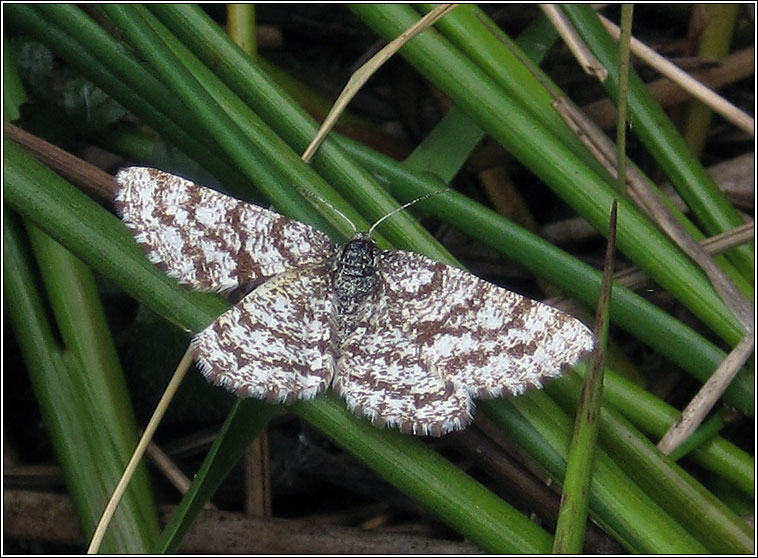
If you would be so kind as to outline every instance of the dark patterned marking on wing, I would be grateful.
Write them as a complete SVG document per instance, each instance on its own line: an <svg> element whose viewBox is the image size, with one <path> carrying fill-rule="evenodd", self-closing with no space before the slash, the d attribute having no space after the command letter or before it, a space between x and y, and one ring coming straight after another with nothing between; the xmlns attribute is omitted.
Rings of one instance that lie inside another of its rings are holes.
<svg viewBox="0 0 758 558"><path fill-rule="evenodd" d="M146 167L130 167L120 170L115 179L120 186L115 202L117 210L139 243L143 245L150 259L172 276L191 287L200 290L226 292L240 287L249 288L291 268L325 262L334 250L334 245L326 235L308 225L287 218L274 212L235 199L176 176Z"/></svg>

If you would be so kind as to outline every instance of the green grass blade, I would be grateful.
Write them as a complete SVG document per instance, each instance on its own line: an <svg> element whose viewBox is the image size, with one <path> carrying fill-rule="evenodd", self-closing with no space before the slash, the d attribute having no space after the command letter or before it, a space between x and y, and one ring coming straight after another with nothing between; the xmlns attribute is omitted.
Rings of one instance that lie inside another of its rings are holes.
<svg viewBox="0 0 758 558"><path fill-rule="evenodd" d="M731 230L743 223L738 213L692 153L681 136L635 72L631 70L629 78L629 107L632 130L642 141L660 164L679 193L708 233L714 235ZM617 55L615 44L589 5L565 5L563 9L589 47L608 71L608 77L604 83L610 95L615 98L618 84ZM754 253L752 247L746 245L729 251L727 255L748 279L752 280L754 272Z"/></svg>
<svg viewBox="0 0 758 558"><path fill-rule="evenodd" d="M553 108L557 86L552 85L551 80L536 67L539 58L531 58L521 47L526 46L532 51L536 47L525 43L527 38L514 41L509 37L475 4L459 6L436 24L435 28L480 68L518 103L588 165L596 173L610 180L609 175ZM548 43L558 37L554 30L542 30L545 37L538 42ZM422 4L415 7L426 13L434 7L430 4Z"/></svg>
<svg viewBox="0 0 758 558"><path fill-rule="evenodd" d="M657 505L602 449L596 455L590 487L590 508L594 519L630 551L640 553L702 553L707 549L684 529L668 514ZM564 477L572 427L570 418L544 392L534 392L527 396L506 400L481 401L478 406L508 433L531 455L547 468L553 478L560 482Z"/></svg>
<svg viewBox="0 0 758 558"><path fill-rule="evenodd" d="M58 455L63 465L69 491L79 512L79 518L86 532L91 532L136 443L137 429L129 395L93 275L89 268L59 244L29 222L26 227L28 236L64 348L59 350L51 335L43 310L38 307L42 300L28 271L31 264L21 252L20 229L14 217L6 216L8 232L5 238L17 260L4 262L15 272L14 281L26 274L24 304L37 306L34 311L23 314L16 321L19 330L36 336L53 359L60 355L60 370L51 375L39 375L49 370L29 370L37 394L44 394L39 401ZM136 472L132 486L116 519L105 546L113 552L144 552L158 536L158 517L146 469L143 465ZM8 58L4 67L4 106L12 113L19 113L20 105L28 99L12 59ZM29 355L28 335L19 339L28 360L38 357ZM59 397L53 401L48 396L62 384ZM97 426L92 427L91 417L97 417ZM29 324L19 324L22 319L30 320ZM68 398L69 391L77 392Z"/></svg>
<svg viewBox="0 0 758 558"><path fill-rule="evenodd" d="M615 255L616 204L611 209L610 229L604 267L600 298L598 303L594 331L599 342L590 359L590 369L582 384L573 433L569 450L554 544L553 549L554 553L580 553L583 546L589 498L589 485L598 433L597 418L601 408L603 388L604 366L608 342L609 318L609 305L612 289Z"/></svg>
<svg viewBox="0 0 758 558"><path fill-rule="evenodd" d="M294 411L326 434L342 447L360 458L381 475L404 492L411 495L430 511L457 529L488 552L546 553L550 545L550 536L540 528L494 495L481 485L473 481L460 469L441 457L427 446L419 443L416 438L393 430L379 430L366 421L356 421L340 399L333 394L328 397L315 400L309 404L295 403Z"/></svg>
<svg viewBox="0 0 758 558"><path fill-rule="evenodd" d="M484 71L579 157L587 165L612 185L614 181L573 131L569 129L553 107L553 101L565 95L549 76L536 65L540 59L529 53L542 51L532 46L537 42L548 43L557 35L553 29L541 30L543 38L527 34L523 41L520 37L514 44L481 9L473 5L464 5L449 14L434 27L481 67ZM696 240L701 241L706 237L684 214L669 201L649 179L650 186ZM752 281L747 281L725 257L721 256L716 259L740 289L752 299L754 295ZM540 16L532 27L539 29L540 21L550 25L544 16ZM421 5L422 11L427 11L431 6Z"/></svg>
<svg viewBox="0 0 758 558"><path fill-rule="evenodd" d="M264 75L199 9L193 6L150 5L150 9L166 27L158 26L144 8L115 8L123 18L118 27L149 27L162 43L153 42L156 57L169 52L223 109L255 149L262 152L265 147L254 143L252 129L265 132L261 143L277 146L260 160L281 159L270 166L270 189L277 177L299 176L332 185L351 205L370 218L384 214L397 203L376 184L390 185L404 202L417 195L412 192L439 188L439 181L423 180L395 163L384 168L370 152L362 159L334 137L325 144L314 163L315 176L295 165L296 155L315 132L315 124ZM413 441L396 441L392 432L376 431L353 417L339 400L329 398L295 406L293 410L359 457L456 528L487 550L545 552L550 539L544 531L524 526L524 518L438 456ZM186 293L147 262L119 222L101 211L89 213L86 198L62 193L54 175L39 172L28 159L15 152L16 162L8 166L16 187L5 190L9 203L20 210L89 261L94 261L130 292L182 327L196 331L228 306L213 296ZM598 273L553 248L541 248L538 243L461 196L446 195L422 204L427 209L503 250L514 250L506 239L513 231L522 252L533 251L531 268L546 268L589 302L594 302L599 286ZM621 295L614 294L614 320L699 377L705 379L723 357L717 347L639 297L621 289ZM661 548L700 551L704 548L670 523L677 523L662 513L660 526L654 523L660 511L638 517L615 507L625 497L636 498L640 486L627 490L623 483L636 484L605 471L597 481L614 488L613 478L622 489L615 501L609 489L597 503L595 516L632 549L653 552L655 538L673 531L674 543L663 542ZM224 449L210 457L183 510L161 542L161 549L175 549L194 512L208 496L242 446L242 439L256 432L245 432L245 420L231 417L229 429L238 431L240 439L220 437ZM451 259L409 215L401 212L382 228L393 245L409 247L449 263ZM206 129L195 111L166 106L153 111L167 122L187 121L188 138ZM724 398L752 414L752 380L741 374ZM704 321L727 339L731 334L727 316L717 309L709 316L701 309ZM554 437L561 428L550 416L532 416L532 429ZM233 167L229 148L208 142L203 148L228 167ZM128 82L134 105L150 103L148 91L136 80ZM76 44L85 56L107 40L101 36L88 42L86 33L77 36ZM711 296L692 275L690 298ZM706 451L717 468L735 454ZM68 36L65 18L54 19L56 32ZM466 513L482 504L485 510L481 517L469 518ZM294 180L284 177L284 195L290 197ZM397 186L408 177L420 183L403 190ZM60 9L47 7L19 9L49 13ZM59 13L79 12L75 18L88 18L72 5ZM444 173L450 175L460 160L451 160ZM141 74L152 76L149 67L137 61ZM120 59L118 74L122 80L127 63ZM251 120L248 115L255 114L270 130ZM739 475L744 486L744 464L740 460ZM617 389L618 399L634 391ZM283 165L294 168L292 176L282 170ZM158 81L164 96L170 91ZM635 401L636 413L644 406ZM190 49L201 61L187 55ZM265 412L274 408L260 404ZM68 53L75 61L77 52Z"/></svg>
<svg viewBox="0 0 758 558"><path fill-rule="evenodd" d="M4 120L11 122L19 118L21 105L28 101L25 89L20 78L17 67L12 57L12 49L7 45L7 40L3 36L3 100Z"/></svg>
<svg viewBox="0 0 758 558"><path fill-rule="evenodd" d="M182 328L192 331L199 331L229 306L218 296L200 293L191 293L181 287L147 259L127 228L118 220L12 142L5 141L4 166L4 200L17 212L21 214L99 272L114 281L129 294L146 304L157 313Z"/></svg>
<svg viewBox="0 0 758 558"><path fill-rule="evenodd" d="M202 164L236 194L243 197L250 189L250 185L238 171L202 144L205 137L194 119L174 96L170 95L160 81L147 71L112 37L74 5L64 4L24 5L16 4L5 9L9 22L42 42L125 107L153 126L189 156ZM164 114L173 114L174 118L167 118Z"/></svg>
<svg viewBox="0 0 758 558"><path fill-rule="evenodd" d="M679 416L680 411L611 370L607 368L604 379L604 397L606 402L634 424L640 431L661 438ZM697 463L732 483L749 496L754 495L754 475L755 465L753 457L724 438L716 437L692 451L691 456ZM578 366L577 370L582 373L584 369Z"/></svg>
<svg viewBox="0 0 758 558"><path fill-rule="evenodd" d="M172 515L152 552L163 554L176 553L183 537L191 527L195 518L253 441L265 427L268 422L278 411L277 407L252 399L238 399L219 432L201 467L196 474L189 489Z"/></svg>
<svg viewBox="0 0 758 558"><path fill-rule="evenodd" d="M10 320L18 340L44 418L66 478L66 483L85 533L92 533L107 501L125 466L130 451L136 443L135 425L122 379L104 376L101 368L85 367L76 352L62 352L57 345L36 286L35 272L25 252L23 237L17 220L6 212L4 220L4 260L5 298ZM144 467L125 499L104 544L105 551L116 553L146 552L157 535L157 516ZM83 271L81 262L71 262L71 256L38 231L36 243L42 258L42 268L54 272L49 262L64 263L58 271L67 276L63 281L73 290L68 295L76 297L85 291L80 300L90 299L86 291L93 289L88 269Z"/></svg>
<svg viewBox="0 0 758 558"><path fill-rule="evenodd" d="M452 108L406 159L404 163L408 168L421 172L436 174L444 184L448 184L460 171L476 146L486 135L471 119L456 107Z"/></svg>
<svg viewBox="0 0 758 558"><path fill-rule="evenodd" d="M754 545L752 531L747 523L733 512L691 476L658 449L615 411L605 408L598 415L598 421L601 431L600 441L602 446L617 463L622 464L629 477L684 528L715 554L736 554L749 553ZM573 410L577 405L580 382L574 375L562 381L552 383L546 390Z"/></svg>
<svg viewBox="0 0 758 558"><path fill-rule="evenodd" d="M617 408L634 420L636 425L644 431L661 435L677 416L677 411L667 404L608 370L606 378L606 395L616 403ZM749 495L753 494L753 462L751 458L722 438L711 441L694 453L693 458L704 466L735 483ZM407 173L396 179L395 174L403 170L400 164L387 160L382 168L381 161L374 161L377 155L366 148L346 143L346 150L350 152L355 149L354 155L360 160L364 160L368 169L378 164L377 173L399 183L406 183ZM661 340L662 348L676 343L666 337L671 329L667 321L672 319L651 305L652 310L658 313L650 321L650 328L645 320L640 321L641 330ZM525 251L534 256L535 260L551 261L555 258L549 254L543 254L533 248ZM504 233L497 235L485 228L482 232L484 237L508 239L514 235ZM463 212L453 211L462 222L476 222L476 217ZM645 307L640 305L644 302L641 298L639 303L634 303L631 307L638 308L644 315ZM697 352L698 341L692 345ZM426 177L419 176L415 178L421 180ZM700 357L696 355L695 361L699 361Z"/></svg>
<svg viewBox="0 0 758 558"><path fill-rule="evenodd" d="M271 186L285 182L284 176L273 167L270 160L241 128L239 124L216 101L195 77L190 70L165 44L164 40L156 33L143 16L143 10L133 5L107 4L100 7L136 47L141 56L146 60L155 74L162 75L169 88L189 109L195 118L199 120L209 136L209 140L219 146L234 164L271 199L280 211L301 221L308 222L322 229L330 230L329 225L296 192L294 186L290 186L290 192L285 192L281 187Z"/></svg>
<svg viewBox="0 0 758 558"><path fill-rule="evenodd" d="M703 26L698 35L698 49L697 56L704 59L718 60L729 54L730 47L739 11L739 4L714 4L702 6L705 12ZM682 135L693 154L699 159L702 154L711 125L713 114L713 110L699 100L691 100L687 109L688 113Z"/></svg>

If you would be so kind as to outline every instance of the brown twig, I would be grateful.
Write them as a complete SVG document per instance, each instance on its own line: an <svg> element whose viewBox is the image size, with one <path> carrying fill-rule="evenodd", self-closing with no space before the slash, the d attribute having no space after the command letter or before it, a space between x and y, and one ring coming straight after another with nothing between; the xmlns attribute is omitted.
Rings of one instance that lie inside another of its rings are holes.
<svg viewBox="0 0 758 558"><path fill-rule="evenodd" d="M408 534L327 525L317 522L298 520L251 518L242 514L205 510L198 517L180 547L182 552L192 554L205 553L216 554L239 553L276 554L385 554L389 555L414 554L476 554L482 552L471 544ZM3 523L5 537L83 545L85 540L78 522L75 507L67 495L17 490L4 490ZM163 523L175 511L175 507L161 509Z"/></svg>
<svg viewBox="0 0 758 558"><path fill-rule="evenodd" d="M181 548L182 552L194 554L206 553L279 554L384 554L388 555L417 554L477 554L482 552L470 544L416 536L339 526L333 526L305 521L276 518L255 518L235 513L205 510L198 516L191 529L184 538ZM164 519L174 512L174 507L162 510Z"/></svg>
<svg viewBox="0 0 758 558"><path fill-rule="evenodd" d="M32 134L10 123L4 123L4 134L6 138L18 143L44 164L69 181L80 186L86 193L104 205L111 205L116 191L116 186L112 176L87 162Z"/></svg>
<svg viewBox="0 0 758 558"><path fill-rule="evenodd" d="M271 505L271 488L269 446L267 430L265 427L261 433L246 450L245 457L245 497L244 508L246 513L251 516L262 517L271 517L272 512Z"/></svg>
<svg viewBox="0 0 758 558"><path fill-rule="evenodd" d="M68 496L44 492L3 489L3 536L23 539L49 541L70 544L84 544L84 538L79 522L76 508Z"/></svg>
<svg viewBox="0 0 758 558"><path fill-rule="evenodd" d="M153 463L169 482L183 495L189 490L191 484L191 480L157 444L150 442L147 447L147 454ZM215 505L211 502L207 502L204 507L208 509L216 509Z"/></svg>
<svg viewBox="0 0 758 558"><path fill-rule="evenodd" d="M9 463L5 457L3 465L3 484L4 488L9 488L31 490L44 490L52 488L65 486L65 478L61 467L57 465L33 465L13 463ZM11 452L9 447L4 448L6 455Z"/></svg>

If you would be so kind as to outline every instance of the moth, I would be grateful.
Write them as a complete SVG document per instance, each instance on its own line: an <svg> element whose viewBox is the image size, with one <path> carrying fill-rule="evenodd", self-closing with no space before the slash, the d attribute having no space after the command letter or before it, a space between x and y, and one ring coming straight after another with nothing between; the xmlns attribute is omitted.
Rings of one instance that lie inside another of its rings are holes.
<svg viewBox="0 0 758 558"><path fill-rule="evenodd" d="M226 293L240 288L250 293L193 338L194 356L207 380L242 397L257 397L277 404L314 398L330 387L343 397L348 408L379 426L395 427L412 434L437 436L464 428L471 422L475 399L517 395L563 373L594 348L594 335L580 321L551 307L496 286L469 273L412 252L380 250L369 234L361 231L341 245L313 227L153 168L129 167L118 171L115 205L121 217L149 258L168 274L193 289Z"/></svg>

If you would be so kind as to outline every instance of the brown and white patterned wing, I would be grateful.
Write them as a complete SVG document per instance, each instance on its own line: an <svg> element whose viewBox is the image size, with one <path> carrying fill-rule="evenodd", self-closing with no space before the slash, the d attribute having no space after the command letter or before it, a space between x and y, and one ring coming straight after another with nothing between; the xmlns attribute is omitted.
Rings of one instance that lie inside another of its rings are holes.
<svg viewBox="0 0 758 558"><path fill-rule="evenodd" d="M327 235L306 224L289 219L276 213L222 194L177 176L147 167L128 167L119 171L116 176L119 189L115 199L116 209L137 240L145 249L149 258L173 277L192 288L207 291L226 292L239 287L252 286L289 269L324 262L335 249Z"/></svg>
<svg viewBox="0 0 758 558"><path fill-rule="evenodd" d="M543 380L559 376L593 349L594 337L590 330L578 320L553 308L494 285L465 272L414 253L398 251L382 253L380 268L381 281L366 326L368 338L373 338L376 346L366 347L364 352L375 351L380 355L388 355L392 361L392 348L384 345L380 336L392 332L391 344L396 342L395 337L407 339L401 349L406 358L427 365L427 370L417 369L418 379L438 378L468 392L472 397L494 397L520 394L530 387L540 387Z"/></svg>
<svg viewBox="0 0 758 558"><path fill-rule="evenodd" d="M349 409L368 418L377 426L395 427L412 434L439 436L450 431L463 429L472 419L473 404L471 398L464 387L450 380L418 351L413 339L407 338L397 322L386 323L382 320L392 314L385 306L370 306L354 330L343 342L332 387L345 399ZM393 304L384 298L380 304Z"/></svg>
<svg viewBox="0 0 758 558"><path fill-rule="evenodd" d="M334 368L334 355L331 328L333 310L331 276L325 266L313 266L301 269L288 271L269 280L253 291L194 338L193 346L196 359L207 380L242 397L255 397L278 403L311 398L324 391L331 381Z"/></svg>

